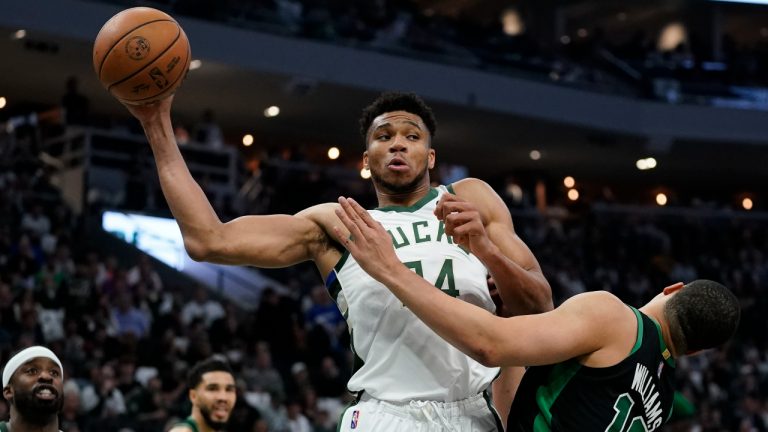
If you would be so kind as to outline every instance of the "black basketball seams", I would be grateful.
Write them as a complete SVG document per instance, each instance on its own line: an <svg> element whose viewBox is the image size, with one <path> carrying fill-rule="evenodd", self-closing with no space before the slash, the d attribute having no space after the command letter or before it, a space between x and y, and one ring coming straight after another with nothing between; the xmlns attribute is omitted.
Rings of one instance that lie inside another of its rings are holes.
<svg viewBox="0 0 768 432"><path fill-rule="evenodd" d="M120 84L141 73L149 66L153 64L155 61L161 57L169 50L174 46L179 39L181 34L181 27L176 22L178 32L174 40L161 52L149 61L148 61L144 67L113 83L109 85L108 90L109 92L115 86Z"/></svg>
<svg viewBox="0 0 768 432"><path fill-rule="evenodd" d="M179 24L175 20L169 19L158 19L149 21L135 27L126 32L118 39L115 42L106 52L101 60L99 65L98 76L101 81L101 75L104 64L109 55L114 49L120 43L125 40L126 36L135 31L147 25L152 24L158 22L170 22L175 23L179 28Z"/></svg>
<svg viewBox="0 0 768 432"><path fill-rule="evenodd" d="M186 65L184 73L179 74L179 75L168 87L173 88L178 81L182 79L186 78L187 74L189 70L188 66L189 60L191 56L191 47L188 46L187 55L185 59L184 64ZM130 99L132 100L125 99L121 99L129 103L140 102L149 99L157 97L159 95L155 95L140 99Z"/></svg>

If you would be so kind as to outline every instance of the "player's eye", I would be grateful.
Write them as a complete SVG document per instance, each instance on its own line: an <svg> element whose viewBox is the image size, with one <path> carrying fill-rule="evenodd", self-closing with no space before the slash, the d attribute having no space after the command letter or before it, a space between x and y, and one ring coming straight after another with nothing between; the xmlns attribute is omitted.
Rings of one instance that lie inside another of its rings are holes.
<svg viewBox="0 0 768 432"><path fill-rule="evenodd" d="M36 368L28 368L26 371L27 374L32 375L37 375L39 372L40 371Z"/></svg>
<svg viewBox="0 0 768 432"><path fill-rule="evenodd" d="M387 140L391 137L387 134L377 135L376 140L382 141Z"/></svg>
<svg viewBox="0 0 768 432"><path fill-rule="evenodd" d="M57 370L52 370L49 372L51 376L55 377L59 377L60 376L60 372Z"/></svg>

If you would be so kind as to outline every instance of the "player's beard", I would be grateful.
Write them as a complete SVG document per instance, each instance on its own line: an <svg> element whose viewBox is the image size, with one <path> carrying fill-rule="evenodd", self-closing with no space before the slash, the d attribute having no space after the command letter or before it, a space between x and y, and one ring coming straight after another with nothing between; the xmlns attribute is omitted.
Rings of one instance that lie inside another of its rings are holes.
<svg viewBox="0 0 768 432"><path fill-rule="evenodd" d="M419 173L416 176L413 180L404 184L396 184L385 181L380 175L372 171L371 172L373 180L377 184L379 188L388 193L395 194L405 194L413 191L422 183L428 171L428 165L425 163L424 169Z"/></svg>
<svg viewBox="0 0 768 432"><path fill-rule="evenodd" d="M42 426L46 425L61 411L64 401L63 395L52 386L46 385L44 386L56 394L56 399L44 400L37 397L35 393L42 385L38 385L29 391L19 391L17 388L14 392L13 401L14 405L26 422Z"/></svg>
<svg viewBox="0 0 768 432"><path fill-rule="evenodd" d="M211 416L211 412L212 410L210 406L200 406L200 412L205 422L209 427L215 431L219 431L224 429L227 426L229 418L225 421L221 422L213 420Z"/></svg>

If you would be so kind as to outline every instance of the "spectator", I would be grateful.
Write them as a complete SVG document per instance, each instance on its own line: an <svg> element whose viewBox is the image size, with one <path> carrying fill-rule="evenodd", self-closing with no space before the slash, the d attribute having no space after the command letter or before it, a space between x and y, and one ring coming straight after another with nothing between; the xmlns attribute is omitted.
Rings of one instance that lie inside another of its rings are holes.
<svg viewBox="0 0 768 432"><path fill-rule="evenodd" d="M64 120L66 125L87 125L89 113L89 99L79 92L78 87L78 79L74 76L70 76L66 82L66 91L62 99L61 103L64 114Z"/></svg>
<svg viewBox="0 0 768 432"><path fill-rule="evenodd" d="M255 359L252 364L246 363L242 374L247 384L248 389L252 391L263 392L275 395L282 400L285 396L285 391L283 381L279 373L272 365L272 360L268 345L264 342L260 342L256 344L256 350Z"/></svg>
<svg viewBox="0 0 768 432"><path fill-rule="evenodd" d="M115 331L117 335L131 335L138 339L144 337L149 330L149 321L144 313L131 304L131 299L128 293L124 292L117 295L116 300L116 307L112 308L112 320L115 327Z"/></svg>
<svg viewBox="0 0 768 432"><path fill-rule="evenodd" d="M194 300L186 304L182 310L182 321L185 325L189 325L194 320L202 320L207 329L214 321L224 316L225 313L223 308L219 302L209 299L207 289L202 286L198 286L195 291Z"/></svg>
<svg viewBox="0 0 768 432"><path fill-rule="evenodd" d="M203 144L214 149L219 149L223 148L224 144L223 134L220 127L216 121L214 112L210 108L204 111L200 122L195 126L193 135L196 142Z"/></svg>

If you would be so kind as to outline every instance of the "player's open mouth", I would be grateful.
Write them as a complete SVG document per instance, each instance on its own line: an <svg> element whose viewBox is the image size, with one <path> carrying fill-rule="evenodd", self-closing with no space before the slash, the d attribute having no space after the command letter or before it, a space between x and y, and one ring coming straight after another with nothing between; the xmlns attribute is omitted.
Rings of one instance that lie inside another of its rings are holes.
<svg viewBox="0 0 768 432"><path fill-rule="evenodd" d="M33 392L39 399L49 400L54 400L58 395L55 389L46 386L44 387L41 386Z"/></svg>

